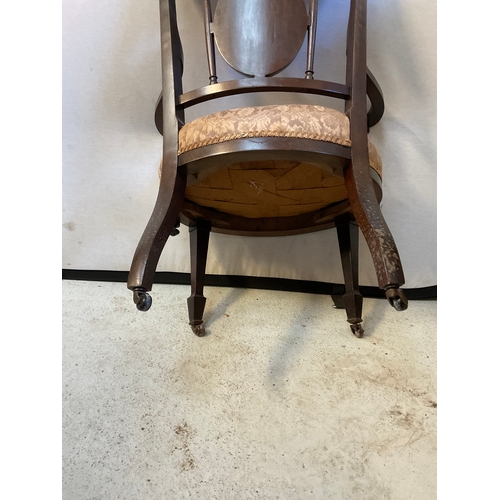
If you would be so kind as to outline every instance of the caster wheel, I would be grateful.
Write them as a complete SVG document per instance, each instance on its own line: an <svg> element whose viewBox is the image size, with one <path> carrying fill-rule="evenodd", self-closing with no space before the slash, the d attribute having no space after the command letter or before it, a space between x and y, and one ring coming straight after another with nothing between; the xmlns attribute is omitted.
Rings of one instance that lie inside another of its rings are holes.
<svg viewBox="0 0 500 500"><path fill-rule="evenodd" d="M404 303L400 297L397 298L393 300L391 305L393 306L395 310L399 311L403 311L407 309L408 305Z"/></svg>
<svg viewBox="0 0 500 500"><path fill-rule="evenodd" d="M174 228L172 230L170 236L174 237L181 233L180 232L178 228L180 227L180 221L177 221Z"/></svg>
<svg viewBox="0 0 500 500"><path fill-rule="evenodd" d="M149 310L152 304L152 299L150 295L144 291L140 290L135 290L134 293L134 302L136 306L139 311L145 312Z"/></svg>
<svg viewBox="0 0 500 500"><path fill-rule="evenodd" d="M199 324L197 325L192 325L191 327L194 334L199 337L202 337L206 334L205 327L203 324Z"/></svg>
<svg viewBox="0 0 500 500"><path fill-rule="evenodd" d="M386 296L389 302L393 308L397 311L405 311L408 307L408 301L403 291L399 288L389 288L386 292Z"/></svg>
<svg viewBox="0 0 500 500"><path fill-rule="evenodd" d="M364 334L364 331L361 325L359 324L351 324L350 327L353 334L358 338L362 338Z"/></svg>

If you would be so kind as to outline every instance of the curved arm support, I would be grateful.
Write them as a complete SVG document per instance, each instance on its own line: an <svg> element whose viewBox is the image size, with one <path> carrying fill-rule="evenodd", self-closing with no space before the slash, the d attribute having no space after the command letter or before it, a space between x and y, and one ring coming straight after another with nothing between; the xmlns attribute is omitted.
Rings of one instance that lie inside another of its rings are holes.
<svg viewBox="0 0 500 500"><path fill-rule="evenodd" d="M371 104L370 110L369 110L367 115L368 121L368 127L371 127L377 124L383 116L385 108L384 100L382 91L377 81L369 69L370 68L366 68L367 76L366 74L367 80L366 79L367 89L367 94Z"/></svg>
<svg viewBox="0 0 500 500"><path fill-rule="evenodd" d="M350 89L347 85L326 81L284 77L263 77L261 78L245 78L217 83L193 90L182 95L178 95L177 104L179 122L179 127L183 125L183 120L179 115L181 111L195 105L214 99L241 94L265 92L287 92L320 95L346 100L350 95ZM156 127L161 134L163 133L162 116L162 100L163 94L159 95L155 110L155 121Z"/></svg>
<svg viewBox="0 0 500 500"><path fill-rule="evenodd" d="M252 78L218 83L195 90L179 96L179 108L183 109L212 99L234 95L256 92L296 92L322 95L347 100L350 92L349 86L316 80L307 80L287 78ZM376 125L381 119L385 110L385 105L382 91L377 81L369 69L367 67L366 83L367 93L371 106L367 114L368 128ZM163 128L162 93L161 92L155 106L154 122L159 133L163 135ZM180 118L178 124L180 128L185 124Z"/></svg>

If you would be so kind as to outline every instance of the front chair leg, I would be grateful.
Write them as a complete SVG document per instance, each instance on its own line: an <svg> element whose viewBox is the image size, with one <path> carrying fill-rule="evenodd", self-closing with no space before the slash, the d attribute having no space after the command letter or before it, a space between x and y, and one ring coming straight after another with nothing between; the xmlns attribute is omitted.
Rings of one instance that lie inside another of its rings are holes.
<svg viewBox="0 0 500 500"><path fill-rule="evenodd" d="M139 310L146 311L150 308L152 302L151 298L147 292L151 290L157 265L162 251L169 236L176 234L175 230L178 225L178 220L184 197L186 182L186 173L182 170L178 170L173 166L169 169L163 169L157 200L151 216L134 255L126 286L134 292L134 302Z"/></svg>
<svg viewBox="0 0 500 500"><path fill-rule="evenodd" d="M364 330L361 325L362 319L362 314L363 298L359 291L359 229L357 223L352 220L341 219L336 222L338 239L345 282L345 293L342 297L342 301L346 310L347 316L347 320L354 335L359 338L363 337Z"/></svg>
<svg viewBox="0 0 500 500"><path fill-rule="evenodd" d="M386 291L386 296L391 305L398 311L402 311L408 308L408 302L401 287L405 281L400 257L393 237L382 214L373 186L369 171L368 164L362 165L357 162L351 162L344 175L349 200L353 214L366 240L375 266L379 287Z"/></svg>
<svg viewBox="0 0 500 500"><path fill-rule="evenodd" d="M210 232L211 230L211 225L208 221L198 220L195 226L190 227L190 246L191 268L191 296L187 299L189 319L189 323L193 331L196 335L202 337L205 333L205 328L203 324L203 315L206 299L203 295L204 284Z"/></svg>

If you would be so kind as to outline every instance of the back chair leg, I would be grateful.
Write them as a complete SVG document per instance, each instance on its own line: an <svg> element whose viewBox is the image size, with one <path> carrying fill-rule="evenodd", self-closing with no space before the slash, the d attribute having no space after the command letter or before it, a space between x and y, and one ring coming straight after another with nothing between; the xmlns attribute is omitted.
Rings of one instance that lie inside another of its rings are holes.
<svg viewBox="0 0 500 500"><path fill-rule="evenodd" d="M375 266L379 287L386 291L386 296L391 305L398 311L402 311L408 308L408 302L401 287L405 281L400 257L393 237L380 209L379 203L376 197L371 178L369 174L369 168L352 161L344 174L348 196L353 214L366 240Z"/></svg>
<svg viewBox="0 0 500 500"><path fill-rule="evenodd" d="M342 297L342 302L346 310L347 317L352 333L359 338L363 337L364 331L361 325L362 319L362 312L363 298L359 291L359 227L355 221L347 219L340 219L337 224L337 233L345 282L345 293Z"/></svg>
<svg viewBox="0 0 500 500"><path fill-rule="evenodd" d="M151 290L157 265L162 251L169 236L177 234L178 220L184 197L186 182L185 172L176 170L176 165L169 169L163 168L159 191L155 207L136 250L128 277L127 287L134 292L134 301L139 311L148 311L153 301L147 292Z"/></svg>
<svg viewBox="0 0 500 500"><path fill-rule="evenodd" d="M196 335L202 337L205 333L205 327L203 324L203 316L206 300L203 294L207 258L211 225L210 223L202 220L198 220L195 226L190 227L190 246L191 268L191 296L187 299L189 319L189 323L193 331Z"/></svg>

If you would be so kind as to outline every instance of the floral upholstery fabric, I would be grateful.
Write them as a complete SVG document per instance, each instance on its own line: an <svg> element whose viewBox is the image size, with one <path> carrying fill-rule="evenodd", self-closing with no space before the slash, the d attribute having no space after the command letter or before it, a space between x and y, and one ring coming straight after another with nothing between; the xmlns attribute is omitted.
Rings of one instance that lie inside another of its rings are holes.
<svg viewBox="0 0 500 500"><path fill-rule="evenodd" d="M296 104L288 105L273 105L232 109L214 113L194 120L188 123L179 131L179 154L201 147L241 138L264 137L284 137L303 138L334 143L345 146L351 146L349 117L339 111L321 106ZM370 142L369 147L371 165L381 176L382 166L380 158L374 146Z"/></svg>

